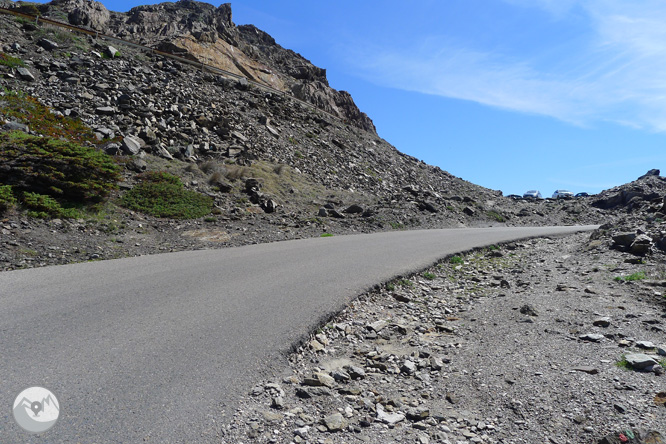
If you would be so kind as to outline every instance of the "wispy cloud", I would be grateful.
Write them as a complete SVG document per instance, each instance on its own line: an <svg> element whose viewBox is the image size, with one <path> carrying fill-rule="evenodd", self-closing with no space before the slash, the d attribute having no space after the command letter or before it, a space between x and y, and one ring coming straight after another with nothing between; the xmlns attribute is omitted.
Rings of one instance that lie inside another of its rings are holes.
<svg viewBox="0 0 666 444"><path fill-rule="evenodd" d="M369 80L390 87L476 102L490 106L522 112L549 116L578 125L589 125L602 120L654 131L666 131L666 26L666 6L662 1L644 0L630 2L610 0L504 0L517 8L537 6L550 13L555 20L568 21L567 12L575 8L583 13L588 32L563 59L560 51L552 51L553 56L541 55L538 61L528 56L521 58L518 50L508 54L474 46L476 42L460 42L456 36L433 37L412 47L399 49L374 47L355 57L361 73ZM550 54L549 48L543 48L542 54Z"/></svg>

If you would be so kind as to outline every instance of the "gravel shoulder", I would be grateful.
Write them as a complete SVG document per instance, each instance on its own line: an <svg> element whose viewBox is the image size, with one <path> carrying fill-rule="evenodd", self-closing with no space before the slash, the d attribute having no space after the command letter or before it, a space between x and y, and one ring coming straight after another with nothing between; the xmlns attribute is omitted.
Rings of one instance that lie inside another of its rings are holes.
<svg viewBox="0 0 666 444"><path fill-rule="evenodd" d="M638 263L634 256L613 250L584 233L560 238L537 239L466 253L415 275L388 283L358 299L284 361L284 371L266 379L249 393L223 433L223 442L293 443L379 443L402 442L433 443L597 443L606 435L619 436L620 431L637 434L666 429L663 400L663 368L659 363L642 371L626 367L626 357L643 353L663 364L664 326L664 257L658 254ZM646 279L627 280L627 276L642 276Z"/></svg>

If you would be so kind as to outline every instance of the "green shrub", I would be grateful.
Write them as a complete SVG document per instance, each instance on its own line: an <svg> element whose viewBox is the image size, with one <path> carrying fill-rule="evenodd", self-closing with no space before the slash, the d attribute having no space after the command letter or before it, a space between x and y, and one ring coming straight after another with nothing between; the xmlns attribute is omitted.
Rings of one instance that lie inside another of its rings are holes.
<svg viewBox="0 0 666 444"><path fill-rule="evenodd" d="M423 275L423 277L429 280L431 280L435 279L436 275L434 273L428 272L424 272Z"/></svg>
<svg viewBox="0 0 666 444"><path fill-rule="evenodd" d="M19 58L13 57L4 53L5 52L0 52L0 65L4 65L9 67L12 68L16 68L21 66L25 66L24 62Z"/></svg>
<svg viewBox="0 0 666 444"><path fill-rule="evenodd" d="M46 218L50 217L67 218L75 218L80 217L80 212L73 208L63 208L58 201L49 196L36 193L27 192L23 194L23 204L31 210L27 214L32 217Z"/></svg>
<svg viewBox="0 0 666 444"><path fill-rule="evenodd" d="M462 258L459 256L453 256L452 258L451 256L450 263L453 264L463 264L464 262L463 258Z"/></svg>
<svg viewBox="0 0 666 444"><path fill-rule="evenodd" d="M54 197L63 204L68 202L86 204L100 202L115 188L120 176L118 166L111 157L93 147L87 147L50 137L37 137L17 131L0 134L0 163L3 167L0 171L0 184L11 185L15 193L34 193Z"/></svg>
<svg viewBox="0 0 666 444"><path fill-rule="evenodd" d="M12 207L16 205L16 200L13 194L12 189L10 185L2 185L0 188L0 213L5 211Z"/></svg>
<svg viewBox="0 0 666 444"><path fill-rule="evenodd" d="M329 233L323 233L319 236L322 237L333 237L333 234Z"/></svg>
<svg viewBox="0 0 666 444"><path fill-rule="evenodd" d="M213 199L205 195L185 189L179 178L168 173L162 172L152 172L141 175L142 182L136 185L123 196L122 203L125 207L158 217L180 219L190 219L202 217L210 213L213 207Z"/></svg>

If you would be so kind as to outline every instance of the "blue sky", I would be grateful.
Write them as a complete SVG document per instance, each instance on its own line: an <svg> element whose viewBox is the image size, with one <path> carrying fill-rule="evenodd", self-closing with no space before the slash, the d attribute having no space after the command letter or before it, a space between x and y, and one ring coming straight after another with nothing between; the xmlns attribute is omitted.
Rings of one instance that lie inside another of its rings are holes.
<svg viewBox="0 0 666 444"><path fill-rule="evenodd" d="M350 91L359 108L372 118L380 135L401 150L471 182L510 194L536 188L549 197L555 189L594 192L631 181L650 169L666 165L666 2L655 0L426 0L415 1L359 0L239 0L231 3L235 24L253 24L272 35L280 45L298 52L326 71L332 88ZM122 12L145 1L104 1L108 9Z"/></svg>

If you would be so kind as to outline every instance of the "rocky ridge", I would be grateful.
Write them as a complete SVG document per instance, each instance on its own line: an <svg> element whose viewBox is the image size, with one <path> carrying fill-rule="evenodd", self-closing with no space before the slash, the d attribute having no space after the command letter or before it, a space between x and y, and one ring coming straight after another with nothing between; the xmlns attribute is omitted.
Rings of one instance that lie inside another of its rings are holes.
<svg viewBox="0 0 666 444"><path fill-rule="evenodd" d="M81 0L56 0L39 8L43 15L67 20L70 23L178 55L185 58L220 68L293 95L349 122L353 125L370 132L376 132L371 120L356 107L349 93L335 90L329 86L325 69L319 68L300 55L277 44L271 36L253 26L236 26L232 21L231 4L225 3L216 8L212 5L191 0L183 0L135 7L126 13L108 11L101 2Z"/></svg>

